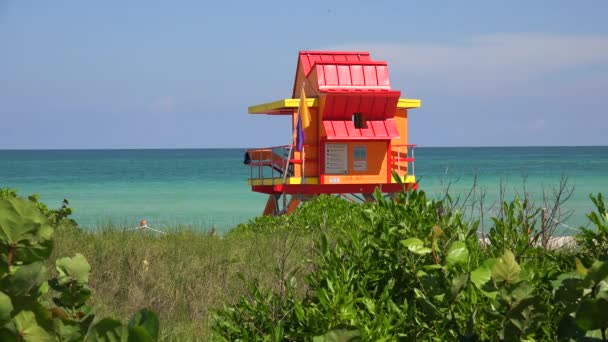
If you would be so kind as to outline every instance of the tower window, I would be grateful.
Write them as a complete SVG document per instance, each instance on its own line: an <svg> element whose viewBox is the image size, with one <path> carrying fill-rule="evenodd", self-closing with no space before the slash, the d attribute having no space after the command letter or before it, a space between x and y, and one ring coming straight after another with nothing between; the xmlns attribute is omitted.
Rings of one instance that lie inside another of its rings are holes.
<svg viewBox="0 0 608 342"><path fill-rule="evenodd" d="M361 113L354 113L352 116L352 120L355 128L359 129L366 128L365 125L365 123L363 117Z"/></svg>

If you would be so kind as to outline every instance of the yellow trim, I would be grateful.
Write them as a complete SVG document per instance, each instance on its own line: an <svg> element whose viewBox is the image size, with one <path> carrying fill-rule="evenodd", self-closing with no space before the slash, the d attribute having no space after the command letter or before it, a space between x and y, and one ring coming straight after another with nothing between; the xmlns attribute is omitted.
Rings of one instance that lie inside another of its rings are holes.
<svg viewBox="0 0 608 342"><path fill-rule="evenodd" d="M266 179L249 179L248 182L249 185L263 185L267 186L272 185L279 185L283 184L283 178L268 178ZM287 177L285 183L285 184L296 185L301 184L302 177ZM318 184L318 177L306 177L305 180L305 184Z"/></svg>
<svg viewBox="0 0 608 342"><path fill-rule="evenodd" d="M404 175L402 179L402 182L405 183L415 183L416 181L416 179L414 175ZM393 178L391 179L392 183L396 183L396 180Z"/></svg>
<svg viewBox="0 0 608 342"><path fill-rule="evenodd" d="M298 108L300 99L290 99L285 99L279 100L272 102L261 104L248 107L248 112L251 114L265 114L269 112L284 110L289 109ZM306 103L308 107L318 107L318 98L308 98Z"/></svg>
<svg viewBox="0 0 608 342"><path fill-rule="evenodd" d="M273 113L285 111L292 109L298 108L300 99L288 98L266 103L255 105L248 107L248 112L251 114L260 114ZM418 99L410 99L400 98L397 104L397 108L419 108L421 105L421 101ZM308 98L306 103L308 107L318 107L319 103L318 98Z"/></svg>
<svg viewBox="0 0 608 342"><path fill-rule="evenodd" d="M421 104L421 101L418 99L410 99L400 98L398 101L397 108L420 108Z"/></svg>

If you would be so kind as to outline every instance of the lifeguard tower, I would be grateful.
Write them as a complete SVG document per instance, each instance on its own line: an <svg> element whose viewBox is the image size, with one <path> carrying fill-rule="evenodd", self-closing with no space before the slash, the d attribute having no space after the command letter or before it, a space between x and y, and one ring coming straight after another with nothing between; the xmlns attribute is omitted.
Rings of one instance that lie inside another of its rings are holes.
<svg viewBox="0 0 608 342"><path fill-rule="evenodd" d="M371 60L369 52L300 51L298 59L292 97L249 107L249 114L288 115L292 121L292 141L287 145L272 147L247 149L244 162L250 167L249 183L254 191L269 195L263 215L277 215L293 212L300 202L321 194L337 194L354 201L364 201L373 199L372 195L377 187L382 193L389 194L418 188L414 173L414 145L408 144L407 128L408 110L420 107L420 100L400 98L401 92L390 87L387 62Z"/></svg>

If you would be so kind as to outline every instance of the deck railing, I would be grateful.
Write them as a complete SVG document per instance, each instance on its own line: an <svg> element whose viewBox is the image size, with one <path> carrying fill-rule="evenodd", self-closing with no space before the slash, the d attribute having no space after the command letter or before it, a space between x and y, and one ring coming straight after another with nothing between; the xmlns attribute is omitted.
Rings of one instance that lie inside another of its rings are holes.
<svg viewBox="0 0 608 342"><path fill-rule="evenodd" d="M417 145L410 144L404 145L391 145L391 169L395 171L401 175L406 175L404 174L415 176L415 159L414 150Z"/></svg>
<svg viewBox="0 0 608 342"><path fill-rule="evenodd" d="M286 177L294 176L294 164L301 163L301 160L293 159L294 150L292 145L283 145L273 147L246 149L245 164L250 167L250 180L259 180L272 179L272 185L284 183Z"/></svg>
<svg viewBox="0 0 608 342"><path fill-rule="evenodd" d="M246 149L245 164L250 167L250 180L263 180L270 179L272 185L283 184L286 178L294 176L294 165L299 163L302 167L301 174L304 175L304 171L305 163L303 159L294 159L294 146L290 145L283 145L272 147ZM391 170L396 172L401 175L415 175L415 163L414 149L416 145L409 144L407 145L391 145L391 149L389 158ZM305 155L303 151L301 155ZM304 183L304 178L301 182Z"/></svg>

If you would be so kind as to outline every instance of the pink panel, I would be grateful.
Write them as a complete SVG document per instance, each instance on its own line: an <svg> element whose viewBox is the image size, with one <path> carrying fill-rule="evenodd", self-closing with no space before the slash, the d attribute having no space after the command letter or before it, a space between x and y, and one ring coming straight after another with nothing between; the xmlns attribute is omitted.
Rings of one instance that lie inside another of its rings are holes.
<svg viewBox="0 0 608 342"><path fill-rule="evenodd" d="M333 125L336 138L337 137L347 137L348 135L348 133L344 121L333 121Z"/></svg>
<svg viewBox="0 0 608 342"><path fill-rule="evenodd" d="M350 68L351 77L351 81L353 86L364 86L365 84L365 79L363 73L363 66L361 65L351 65Z"/></svg>
<svg viewBox="0 0 608 342"><path fill-rule="evenodd" d="M359 56L355 55L347 55L346 58L347 61L352 62L356 62L361 60L361 58Z"/></svg>
<svg viewBox="0 0 608 342"><path fill-rule="evenodd" d="M325 85L326 84L324 68L322 67L318 67L314 69L316 69L317 75L318 83L320 87Z"/></svg>
<svg viewBox="0 0 608 342"><path fill-rule="evenodd" d="M335 136L335 132L331 123L331 121L325 121L323 122L327 137L328 136Z"/></svg>
<svg viewBox="0 0 608 342"><path fill-rule="evenodd" d="M388 134L385 127L384 122L380 120L376 120L372 121L368 121L368 126L369 124L372 128L374 132L374 136L377 137L387 137L388 139Z"/></svg>
<svg viewBox="0 0 608 342"><path fill-rule="evenodd" d="M377 65L376 68L377 77L379 86L385 86L390 87L390 84L388 76L388 67L385 65Z"/></svg>
<svg viewBox="0 0 608 342"><path fill-rule="evenodd" d="M378 85L376 73L376 66L374 65L365 65L363 66L365 81L365 85L368 86L376 86Z"/></svg>
<svg viewBox="0 0 608 342"><path fill-rule="evenodd" d="M345 123L347 130L347 137L361 137L362 135L362 130L360 129L355 128L354 123L351 121L345 121Z"/></svg>
<svg viewBox="0 0 608 342"><path fill-rule="evenodd" d="M335 56L334 57L334 61L339 62L343 62L347 61L347 60L346 56L342 55L337 55Z"/></svg>
<svg viewBox="0 0 608 342"><path fill-rule="evenodd" d="M392 138L396 138L400 136L397 126L394 120L395 119L387 119L384 121L388 135Z"/></svg>
<svg viewBox="0 0 608 342"><path fill-rule="evenodd" d="M307 75L308 73L311 69L311 63L308 57L307 56L303 56L301 57L304 74Z"/></svg>
<svg viewBox="0 0 608 342"><path fill-rule="evenodd" d="M350 86L351 84L350 70L348 65L337 65L337 69L339 85L344 86Z"/></svg>
<svg viewBox="0 0 608 342"><path fill-rule="evenodd" d="M348 120L336 120L334 121L328 120L322 121L327 134L327 139L360 140L358 139L373 140L386 140L399 137L393 118L386 120L367 121L367 128L363 129L356 129L352 121Z"/></svg>
<svg viewBox="0 0 608 342"><path fill-rule="evenodd" d="M323 65L322 68L324 68L325 74L325 85L330 86L339 86L338 79L337 69L336 65Z"/></svg>

